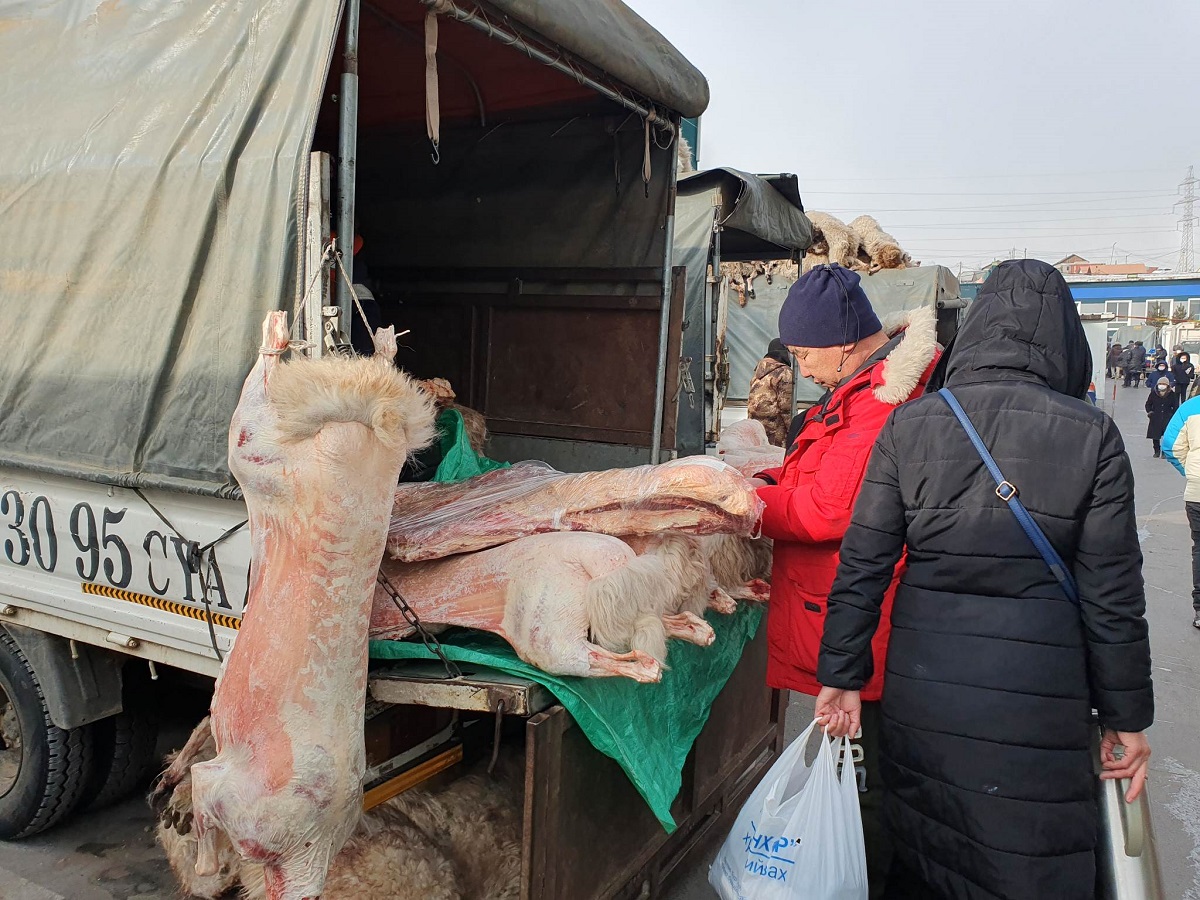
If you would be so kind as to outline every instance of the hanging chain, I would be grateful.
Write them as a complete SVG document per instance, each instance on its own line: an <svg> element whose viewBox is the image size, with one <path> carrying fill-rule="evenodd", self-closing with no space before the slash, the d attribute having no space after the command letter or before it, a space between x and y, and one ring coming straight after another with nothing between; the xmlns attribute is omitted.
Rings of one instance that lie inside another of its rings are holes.
<svg viewBox="0 0 1200 900"><path fill-rule="evenodd" d="M457 679L463 677L462 671L454 661L449 659L437 638L424 627L416 613L405 600L398 590L381 570L377 574L377 581L389 595L408 623L420 637L426 648L441 661L451 679Z"/></svg>

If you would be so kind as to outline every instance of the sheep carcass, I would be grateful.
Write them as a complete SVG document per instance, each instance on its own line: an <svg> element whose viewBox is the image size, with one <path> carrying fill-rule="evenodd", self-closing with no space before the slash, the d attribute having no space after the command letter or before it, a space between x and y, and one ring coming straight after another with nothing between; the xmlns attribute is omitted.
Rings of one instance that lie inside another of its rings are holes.
<svg viewBox="0 0 1200 900"><path fill-rule="evenodd" d="M552 532L579 531L618 536L656 534L667 530L701 534L727 533L749 535L757 528L763 507L749 481L732 468L709 456L683 458L665 464L567 475L536 463L524 463L454 484L411 483L398 487L388 543L389 556L409 563L494 547L521 537Z"/></svg>
<svg viewBox="0 0 1200 900"><path fill-rule="evenodd" d="M868 215L861 215L853 220L848 227L859 236L862 251L867 255L871 272L883 269L903 269L911 264L911 258L900 247L896 239L882 229L877 220Z"/></svg>
<svg viewBox="0 0 1200 900"><path fill-rule="evenodd" d="M397 347L392 329L376 333L376 354L368 359L335 357L278 364L288 344L287 314L275 312L264 322L261 356L247 379L229 431L229 464L245 495L253 550L249 601L237 641L219 673L210 718L218 756L191 769L195 832L198 840L197 874L218 874L217 839L224 833L242 857L262 863L269 900L304 900L321 896L328 866L355 826L360 813L365 756L362 727L366 689L368 627L378 561L382 554L394 487L407 452L426 443L433 435L433 413L429 398L391 364Z"/></svg>
<svg viewBox="0 0 1200 900"><path fill-rule="evenodd" d="M674 574L652 559L641 559L620 539L600 534L552 533L527 537L484 551L421 563L384 562L383 573L424 625L455 625L490 632L503 637L524 661L552 674L580 676L623 676L642 682L659 681L668 636L704 644L712 642L712 630L692 617L665 616L656 606L657 598L674 589ZM377 639L404 639L415 632L389 593L383 586L377 590L370 634Z"/></svg>
<svg viewBox="0 0 1200 900"><path fill-rule="evenodd" d="M363 814L351 836L331 863L322 897L327 900L515 900L519 893L523 771L521 754L501 751L495 779L476 769L448 783L420 785ZM207 718L195 730L184 749L173 756L150 797L157 816L156 836L182 889L191 896L215 900L240 885L244 900L264 900L267 896L263 865L242 860L222 833L215 843L221 879L202 878L195 873L197 842L191 826L193 815L190 784L191 765L212 759L216 752Z"/></svg>

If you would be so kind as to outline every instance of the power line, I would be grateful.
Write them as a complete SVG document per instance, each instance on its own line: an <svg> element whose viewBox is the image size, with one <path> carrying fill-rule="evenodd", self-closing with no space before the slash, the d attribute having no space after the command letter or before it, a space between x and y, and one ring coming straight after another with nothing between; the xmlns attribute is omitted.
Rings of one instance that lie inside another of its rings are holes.
<svg viewBox="0 0 1200 900"><path fill-rule="evenodd" d="M1023 173L964 175L916 176L876 177L851 177L805 178L806 183L847 182L899 182L959 180L988 179L1054 178L1077 177L1088 177L1100 175L1157 174L1173 171L1169 167L1156 169L1134 169L1085 172Z"/></svg>
<svg viewBox="0 0 1200 900"><path fill-rule="evenodd" d="M1012 190L996 192L963 191L955 192L917 191L857 191L808 190L803 193L810 195L855 196L936 196L959 197L992 196L1076 196L1102 194L1109 195L1145 194L1147 189L1118 190L1052 191L1026 191Z"/></svg>
<svg viewBox="0 0 1200 900"><path fill-rule="evenodd" d="M1176 194L1148 194L1121 198L1109 197L1056 201L1039 201L1010 204L983 205L975 204L964 206L938 207L908 207L885 209L871 207L874 212L919 212L942 211L963 211L1013 209L1023 209L1027 211L1057 211L1055 210L1042 210L1045 207L1107 202L1123 202L1127 200L1167 198L1177 196ZM854 208L828 208L820 211L831 212L852 212Z"/></svg>

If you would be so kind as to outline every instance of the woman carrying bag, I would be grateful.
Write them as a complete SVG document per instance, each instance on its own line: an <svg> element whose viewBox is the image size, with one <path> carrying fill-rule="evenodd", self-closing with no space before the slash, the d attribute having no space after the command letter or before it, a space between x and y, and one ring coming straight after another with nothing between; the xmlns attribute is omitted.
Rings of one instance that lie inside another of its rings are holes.
<svg viewBox="0 0 1200 900"><path fill-rule="evenodd" d="M895 410L880 433L841 553L839 570L829 601L819 661L817 713L835 736L857 728L859 688L871 674L870 642L885 589L906 547L907 567L894 602L882 713L885 814L896 847L897 868L889 882L890 897L1093 900L1098 814L1090 749L1093 706L1103 727L1104 778L1132 778L1127 800L1142 791L1150 752L1143 732L1154 720L1150 660L1130 464L1117 428L1107 415L1083 400L1091 375L1090 352L1070 292L1060 273L1042 261L1005 262L991 275L930 382L930 393Z"/></svg>

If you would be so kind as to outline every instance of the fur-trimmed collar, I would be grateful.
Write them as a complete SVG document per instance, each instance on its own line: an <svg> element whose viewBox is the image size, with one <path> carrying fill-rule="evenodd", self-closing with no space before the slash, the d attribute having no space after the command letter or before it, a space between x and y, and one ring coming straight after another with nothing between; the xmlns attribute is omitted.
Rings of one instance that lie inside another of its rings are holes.
<svg viewBox="0 0 1200 900"><path fill-rule="evenodd" d="M935 308L930 305L884 317L884 331L891 337L902 334L900 342L887 356L873 381L873 394L879 401L891 405L899 405L911 397L936 358L940 348L936 339L937 316Z"/></svg>

